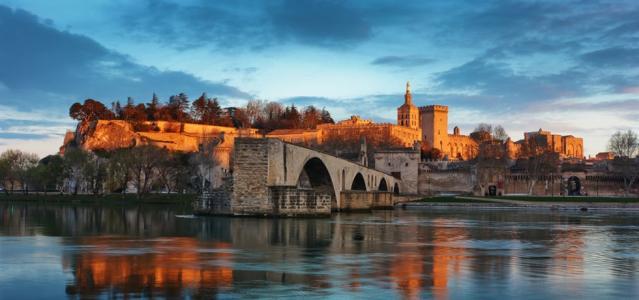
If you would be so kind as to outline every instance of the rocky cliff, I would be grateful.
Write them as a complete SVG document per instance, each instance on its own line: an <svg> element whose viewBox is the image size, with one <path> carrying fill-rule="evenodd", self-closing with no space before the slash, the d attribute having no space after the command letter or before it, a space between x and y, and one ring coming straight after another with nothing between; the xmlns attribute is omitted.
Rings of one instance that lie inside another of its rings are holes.
<svg viewBox="0 0 639 300"><path fill-rule="evenodd" d="M133 123L121 120L100 120L89 122L80 122L75 131L67 134L60 152L63 153L68 147L76 147L91 151L110 151L122 148L129 148L144 145L152 145L167 149L171 151L194 152L199 150L200 145L208 141L215 140L219 143L216 149L221 164L228 166L229 156L232 149L235 137L261 137L255 129L238 129L230 127L162 121L153 122Z"/></svg>

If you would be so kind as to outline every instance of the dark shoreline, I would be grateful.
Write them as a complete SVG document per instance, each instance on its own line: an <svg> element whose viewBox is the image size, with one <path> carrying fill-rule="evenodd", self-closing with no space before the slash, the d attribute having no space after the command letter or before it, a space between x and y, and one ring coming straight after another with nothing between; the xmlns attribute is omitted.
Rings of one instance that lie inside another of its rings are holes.
<svg viewBox="0 0 639 300"><path fill-rule="evenodd" d="M0 194L0 202L20 202L43 203L59 203L82 204L153 204L176 205L191 205L199 195L193 194L148 194L144 195L140 198L135 194L106 194L102 195L84 194L73 195L53 193L46 194L39 194L31 193L27 195L23 194Z"/></svg>

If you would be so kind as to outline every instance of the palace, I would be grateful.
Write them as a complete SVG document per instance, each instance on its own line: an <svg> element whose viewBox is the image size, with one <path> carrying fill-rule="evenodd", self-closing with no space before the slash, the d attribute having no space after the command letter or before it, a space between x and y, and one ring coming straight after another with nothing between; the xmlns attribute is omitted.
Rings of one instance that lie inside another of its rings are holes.
<svg viewBox="0 0 639 300"><path fill-rule="evenodd" d="M460 134L459 128L455 127L452 134L448 134L448 106L434 105L419 107L413 105L409 82L407 83L404 98L404 102L397 110L397 124L383 123L375 123L369 120L362 119L358 116L353 116L349 119L333 124L319 124L316 129L281 129L270 132L267 136L293 143L316 144L321 144L331 137L350 138L358 138L362 136L375 136L388 141L395 141L405 147L413 147L416 142L421 143L427 149L438 148L444 156L450 159L472 159L479 153L477 143L468 136Z"/></svg>

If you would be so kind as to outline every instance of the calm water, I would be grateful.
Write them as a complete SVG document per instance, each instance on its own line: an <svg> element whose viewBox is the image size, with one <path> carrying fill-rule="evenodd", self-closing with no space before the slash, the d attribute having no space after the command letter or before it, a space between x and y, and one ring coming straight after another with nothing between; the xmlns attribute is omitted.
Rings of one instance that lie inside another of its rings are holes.
<svg viewBox="0 0 639 300"><path fill-rule="evenodd" d="M395 298L480 299L522 298L539 299L639 299L639 215L565 212L436 210L432 211L380 211L369 214L339 214L329 219L278 219L210 217L192 218L185 209L155 206L113 207L0 203L0 299L34 298L141 297L246 298L262 297L347 298L387 299Z"/></svg>

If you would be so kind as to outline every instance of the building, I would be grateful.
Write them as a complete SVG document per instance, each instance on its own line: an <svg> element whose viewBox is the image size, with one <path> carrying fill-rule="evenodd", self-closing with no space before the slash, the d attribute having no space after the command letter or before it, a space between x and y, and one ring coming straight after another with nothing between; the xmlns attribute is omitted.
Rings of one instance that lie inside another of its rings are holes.
<svg viewBox="0 0 639 300"><path fill-rule="evenodd" d="M398 119L396 123L400 126L406 127L420 131L420 140L423 148L428 149L438 148L443 155L452 160L461 159L465 160L475 158L478 152L478 146L476 142L467 135L462 135L458 127L455 127L451 135L448 131L448 106L440 105L433 105L418 107L413 104L409 83L407 82L404 103L397 110Z"/></svg>
<svg viewBox="0 0 639 300"><path fill-rule="evenodd" d="M577 137L570 135L563 136L558 134L554 134L549 131L545 131L540 128L538 131L528 132L524 133L524 142L528 142L534 139L540 146L546 146L554 152L559 153L562 158L576 158L580 159L584 157L583 148L583 138Z"/></svg>
<svg viewBox="0 0 639 300"><path fill-rule="evenodd" d="M416 142L420 142L425 149L438 148L448 160L467 160L476 157L479 151L477 143L467 135L462 135L458 127L454 128L452 133L448 133L448 107L441 105L433 105L418 107L413 103L410 88L410 83L407 83L403 104L397 108L397 124L383 123L378 123L355 116L333 124L319 124L316 129L286 129L274 130L265 136L271 137L294 143L311 144L321 144L332 138L358 138L362 136L374 136L383 140L398 142L402 147L412 147Z"/></svg>

